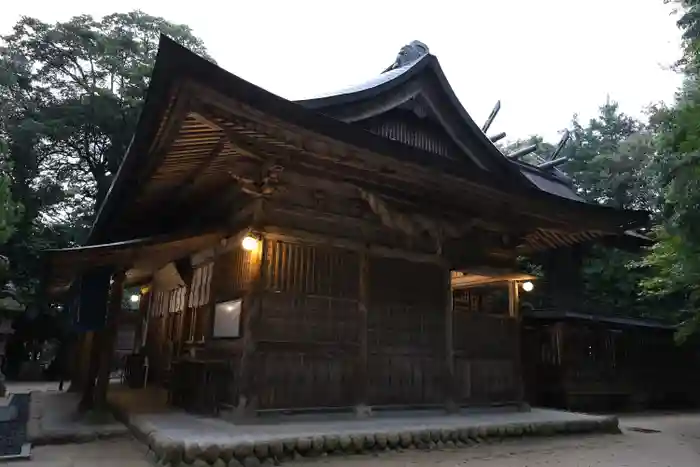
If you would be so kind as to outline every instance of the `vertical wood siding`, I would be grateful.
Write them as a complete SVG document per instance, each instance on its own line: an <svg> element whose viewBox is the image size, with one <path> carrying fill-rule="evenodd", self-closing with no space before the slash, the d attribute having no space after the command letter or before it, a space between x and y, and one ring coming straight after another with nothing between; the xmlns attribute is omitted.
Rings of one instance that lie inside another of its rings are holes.
<svg viewBox="0 0 700 467"><path fill-rule="evenodd" d="M517 346L518 320L508 317L507 287L503 285L494 287L481 287L454 291L454 311L455 378L461 402L474 405L481 405L516 401L518 388L516 359L520 358Z"/></svg>
<svg viewBox="0 0 700 467"><path fill-rule="evenodd" d="M258 347L255 359L257 387L261 388L259 403L262 408L337 406L352 405L352 379L354 374L357 334L357 311L359 264L359 255L355 252L337 248L326 248L279 241L269 241L267 255L268 261L264 275L266 281L262 301L262 318L254 332Z"/></svg>
<svg viewBox="0 0 700 467"><path fill-rule="evenodd" d="M369 353L369 399L371 404L382 405L413 404L438 404L444 400L444 340L445 324L444 313L445 301L442 270L436 265L424 263L414 263L399 259L374 257L370 259L369 278L368 339Z"/></svg>
<svg viewBox="0 0 700 467"><path fill-rule="evenodd" d="M393 110L364 122L365 127L368 131L395 141L448 158L457 158L461 152L447 133L436 124L425 118L420 118L407 111L401 111Z"/></svg>

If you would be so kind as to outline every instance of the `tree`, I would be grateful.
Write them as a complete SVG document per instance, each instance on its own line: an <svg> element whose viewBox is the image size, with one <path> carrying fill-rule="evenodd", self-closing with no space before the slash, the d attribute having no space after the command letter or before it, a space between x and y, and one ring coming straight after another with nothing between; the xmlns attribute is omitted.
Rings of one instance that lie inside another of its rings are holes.
<svg viewBox="0 0 700 467"><path fill-rule="evenodd" d="M130 142L155 60L160 33L164 33L197 53L206 54L201 41L193 36L189 28L137 11L125 14L112 14L98 21L87 15L74 17L67 22L50 25L33 18L22 18L14 27L13 33L3 38L15 69L19 67L25 83L18 83L27 90L29 100L38 106L35 122L40 136L35 143L41 151L39 162L40 175L61 186L66 198L52 210L52 214L90 218L105 196Z"/></svg>
<svg viewBox="0 0 700 467"><path fill-rule="evenodd" d="M587 125L583 126L576 115L572 122L572 144L570 148L570 160L563 167L575 180L580 195L588 201L613 206L619 208L655 210L658 193L654 190L656 155L653 133L647 125L621 112L618 103L609 99L600 107L598 116L590 120Z"/></svg>
<svg viewBox="0 0 700 467"><path fill-rule="evenodd" d="M663 202L661 206L661 222L656 231L658 241L649 254L641 263L654 273L640 281L645 294L657 297L675 297L680 299L677 314L684 324L677 335L681 340L700 330L700 214L697 208L700 202L700 91L700 1L696 0L674 1L680 6L681 16L678 24L683 34L683 58L678 64L685 78L674 105L668 108L659 108L657 122L657 148L660 155L659 176Z"/></svg>
<svg viewBox="0 0 700 467"><path fill-rule="evenodd" d="M48 247L61 247L82 242L106 193L126 151L135 128L156 55L160 33L165 34L198 53L206 55L204 47L187 26L173 24L161 18L136 11L109 15L99 20L87 15L73 17L68 21L50 25L34 18L23 17L13 28L12 33L2 37L0 52L0 116L12 166L11 191L26 209L17 224L16 233L0 252L9 257L13 266L12 279L28 298L32 296L40 273L38 252Z"/></svg>
<svg viewBox="0 0 700 467"><path fill-rule="evenodd" d="M661 119L661 109L654 108L649 112L651 124L647 124L621 112L618 104L608 98L600 108L597 116L584 125L575 114L571 126L571 139L561 152L561 156L566 156L570 159L559 168L572 178L577 193L588 202L609 205L625 209L643 209L657 213L661 192L658 188L658 157L653 134ZM587 250L583 262L582 280L584 305L588 311L640 317L657 316L663 312L658 298L649 296L639 297L639 281L649 275L649 269L639 264L634 268L629 268L630 263L638 263L642 254L623 251L597 245ZM554 146L537 135L510 143L501 149L507 154L533 144L538 148L536 152L522 159L527 162L538 163L536 155L545 156L554 152Z"/></svg>
<svg viewBox="0 0 700 467"><path fill-rule="evenodd" d="M682 41L683 56L676 64L677 68L683 71L687 74L697 75L700 63L699 59L698 48L700 37L700 0L663 0L667 4L676 4L675 12L680 14L677 24L682 33L681 37Z"/></svg>
<svg viewBox="0 0 700 467"><path fill-rule="evenodd" d="M15 225L21 213L21 206L13 200L11 190L9 172L9 164L6 160L6 146L3 140L0 140L0 245L4 245L14 232ZM0 272L4 266L0 263ZM0 286L2 286L2 280L0 281ZM2 274L0 275L0 279L2 279Z"/></svg>
<svg viewBox="0 0 700 467"><path fill-rule="evenodd" d="M578 194L588 202L613 206L624 209L642 209L657 211L659 189L655 189L657 156L653 133L649 126L621 112L617 103L609 99L599 108L599 114L584 124L575 115L572 121L570 142L561 153L570 159L560 168L572 178ZM656 315L660 312L657 298L638 298L639 281L648 274L648 270L641 266L630 271L628 263L641 260L641 253L633 253L597 245L588 249L583 260L582 280L584 304L588 311L641 317Z"/></svg>
<svg viewBox="0 0 700 467"><path fill-rule="evenodd" d="M700 202L700 129L696 126L700 118L700 89L692 90L686 88L679 96L678 102L666 115L658 139L659 148L665 156L662 172L664 199L662 224L656 230L658 242L642 263L653 270L653 275L641 281L645 294L658 297L681 296L683 301L678 314L684 318L684 325L678 337L684 338L700 329L700 288L698 281L700 273L700 213L697 208Z"/></svg>

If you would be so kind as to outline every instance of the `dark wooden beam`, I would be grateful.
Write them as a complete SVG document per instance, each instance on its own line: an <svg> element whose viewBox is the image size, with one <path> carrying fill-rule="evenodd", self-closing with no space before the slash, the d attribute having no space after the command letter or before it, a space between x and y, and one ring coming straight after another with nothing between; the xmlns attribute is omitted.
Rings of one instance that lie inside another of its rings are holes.
<svg viewBox="0 0 700 467"><path fill-rule="evenodd" d="M405 259L414 262L424 262L436 264L446 264L446 261L433 253L424 253L403 249L372 245L368 247L366 243L352 238L331 236L298 229L292 229L282 228L272 225L266 225L263 230L266 234L266 238L294 243L299 243L331 246L360 252L368 249L370 255Z"/></svg>
<svg viewBox="0 0 700 467"><path fill-rule="evenodd" d="M262 144L250 137L232 130L224 126L225 116L214 117L218 112L208 107L201 106L199 110L203 120L210 126L223 129L232 143L243 150L246 154L263 155L267 158L273 158L288 167L282 178L288 178L287 172L295 172L299 175L304 172L337 185L345 185L344 189L366 187L382 192L395 189L394 197L401 198L416 190L416 186L402 180L388 181L385 175L377 171L367 170L371 165L357 167L351 166L339 167L337 163L329 163L316 155L309 155L308 151L287 149ZM549 220L536 222L519 213L512 211L505 202L493 207L489 201L484 207L484 212L488 212L490 217L508 218L508 227L516 223L521 227L525 227L526 222L530 228L549 225L565 228L561 223ZM425 183L413 198L425 204L429 212L436 213L436 206L442 206L441 213L449 210L445 205L445 197L433 196L435 190L425 191ZM473 200L471 209L465 209L464 205L456 206L451 210L471 219L480 219L486 216L473 213ZM482 193L486 186L481 186L477 189ZM381 180L372 182L378 175ZM496 229L502 230L504 228L497 225ZM488 224L485 218L482 224ZM336 185L335 191L341 187ZM492 219L491 223L498 225ZM293 161L291 165L286 162Z"/></svg>
<svg viewBox="0 0 700 467"><path fill-rule="evenodd" d="M517 267L517 257L513 254L512 256L498 255L490 255L484 252L475 252L471 253L463 252L460 254L445 255L449 263L452 270L459 270L468 269L471 267L485 267L506 269L505 268L513 269Z"/></svg>
<svg viewBox="0 0 700 467"><path fill-rule="evenodd" d="M373 221L364 218L360 218L342 214L313 209L302 206L297 206L286 204L279 202L271 202L268 206L266 214L268 220L274 222L278 215L287 215L304 218L311 223L318 221L323 221L337 224L344 227L357 229L359 235L366 231L375 231L382 228L382 223Z"/></svg>
<svg viewBox="0 0 700 467"><path fill-rule="evenodd" d="M462 225L467 231L470 226L476 226L495 231L508 232L516 229L521 231L535 228L542 225L529 219L525 216L510 212L499 215L498 206L486 206L479 210L472 207L468 208L453 204L450 199L439 199L429 193L424 193L420 195L408 193L383 185L370 184L365 181L349 181L345 178L315 167L293 165L287 167L280 178L284 183L283 187L290 190L301 187L320 190L340 196L355 197L359 195L361 188L371 192L404 211L446 222L455 225Z"/></svg>
<svg viewBox="0 0 700 467"><path fill-rule="evenodd" d="M256 132L262 136L257 142L267 140L267 154L275 153L297 165L320 169L329 176L334 173L346 181L364 186L372 182L379 186L390 186L402 192L424 197L430 195L439 199L452 199L462 206L473 206L476 200L485 204L484 210L501 214L506 220L518 215L530 219L539 227L555 227L563 230L600 229L618 229L620 212L574 202L541 192L533 187L507 186L494 187L494 181L475 174L473 179L450 173L399 161L333 141L303 129L284 128L271 122L256 121L239 114L226 114L219 103L211 101L205 111L240 128L242 132L249 134ZM252 139L241 134L246 144L252 143Z"/></svg>

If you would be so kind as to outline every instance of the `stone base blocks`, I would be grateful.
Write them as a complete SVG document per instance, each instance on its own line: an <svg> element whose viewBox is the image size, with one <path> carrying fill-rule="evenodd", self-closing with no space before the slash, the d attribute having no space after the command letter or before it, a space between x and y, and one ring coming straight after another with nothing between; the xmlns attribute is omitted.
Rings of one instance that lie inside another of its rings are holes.
<svg viewBox="0 0 700 467"><path fill-rule="evenodd" d="M206 440L182 439L160 435L156 432L145 432L137 426L132 426L136 433L149 447L149 458L155 465L164 466L229 467L273 465L304 457L317 457L327 455L345 455L407 449L420 449L424 450L461 448L492 441L527 436L548 436L564 434L599 433L620 433L617 417L590 417L585 419L566 421L549 421L534 423L515 423L472 426L461 428L452 426L444 428L433 427L413 428L373 431L357 431L329 432L325 434L290 436L262 436L258 434L250 439Z"/></svg>

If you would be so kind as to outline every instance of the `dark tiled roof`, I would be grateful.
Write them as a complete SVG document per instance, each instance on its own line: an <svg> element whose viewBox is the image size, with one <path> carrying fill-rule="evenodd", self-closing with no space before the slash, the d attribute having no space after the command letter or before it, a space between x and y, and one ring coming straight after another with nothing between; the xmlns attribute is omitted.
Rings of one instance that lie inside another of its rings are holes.
<svg viewBox="0 0 700 467"><path fill-rule="evenodd" d="M528 310L523 313L523 317L535 319L558 320L566 319L592 322L596 322L634 327L641 327L663 329L673 330L676 326L649 319L643 319L604 315L590 314L577 312L558 310Z"/></svg>

